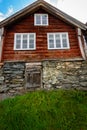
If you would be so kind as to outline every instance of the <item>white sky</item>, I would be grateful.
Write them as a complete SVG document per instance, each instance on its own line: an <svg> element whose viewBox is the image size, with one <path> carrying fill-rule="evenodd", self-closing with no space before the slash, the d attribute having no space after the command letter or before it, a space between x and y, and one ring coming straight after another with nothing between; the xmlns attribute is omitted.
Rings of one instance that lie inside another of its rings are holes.
<svg viewBox="0 0 87 130"><path fill-rule="evenodd" d="M63 11L69 15L84 23L86 23L87 21L87 0L44 0L50 3L51 4L55 5L56 7L62 11ZM15 14L15 7L12 5L11 4L8 8L7 12L4 14L4 13L0 11L0 21L9 16L13 14L14 12ZM27 0L27 3L28 5L28 1L29 1L30 4L30 2L31 1L29 0ZM1 3L2 0L0 0ZM24 1L21 2L24 3ZM27 6L26 3L25 6ZM31 0L32 1L33 1L35 0ZM16 6L16 3L15 4Z"/></svg>
<svg viewBox="0 0 87 130"><path fill-rule="evenodd" d="M79 20L84 23L86 23L87 21L87 0L47 0L45 1L53 3L53 6L55 3L56 7L59 7L57 8L63 11L69 15L70 15L78 20Z"/></svg>

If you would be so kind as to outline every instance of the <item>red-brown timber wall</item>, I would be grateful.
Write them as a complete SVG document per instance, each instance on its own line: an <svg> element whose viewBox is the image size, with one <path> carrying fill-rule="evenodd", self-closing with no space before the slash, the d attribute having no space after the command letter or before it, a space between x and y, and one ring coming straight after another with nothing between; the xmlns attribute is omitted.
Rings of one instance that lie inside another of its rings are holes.
<svg viewBox="0 0 87 130"><path fill-rule="evenodd" d="M80 58L81 56L80 50L79 48L77 35L76 30L76 28L63 21L48 13L49 20L49 25L47 26L34 26L34 14L28 15L12 24L7 27L6 27L5 31L4 40L3 54L2 61L36 61L47 59L57 59L64 58L62 59L71 58ZM64 50L48 50L47 41L47 33L49 33L50 32L68 32L69 36L70 49ZM14 48L14 34L17 33L32 33L30 32L36 33L36 50L28 51L15 51ZM34 13L47 13L47 12L41 9L39 9L39 10Z"/></svg>

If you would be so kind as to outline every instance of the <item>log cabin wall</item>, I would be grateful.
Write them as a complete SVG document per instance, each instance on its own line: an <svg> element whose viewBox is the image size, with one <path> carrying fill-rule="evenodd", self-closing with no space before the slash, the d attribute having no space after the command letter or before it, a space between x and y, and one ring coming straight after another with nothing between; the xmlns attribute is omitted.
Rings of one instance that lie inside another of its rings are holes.
<svg viewBox="0 0 87 130"><path fill-rule="evenodd" d="M78 45L78 41L77 37L76 28L61 20L59 19L61 18L57 18L51 14L42 9L38 9L37 11L30 15L25 16L24 18L20 19L14 23L5 28L4 42L3 55L2 61L40 61L46 59L59 59L64 58L62 59L73 58L81 58L81 55L80 50ZM50 32L68 32L69 37L70 49L62 50L48 50L47 41L47 33L49 33ZM35 50L29 51L31 50L25 51L20 51L14 50L14 34L16 33L36 33L36 50ZM34 13L46 13L48 14L48 18L49 24L48 26L34 26Z"/></svg>

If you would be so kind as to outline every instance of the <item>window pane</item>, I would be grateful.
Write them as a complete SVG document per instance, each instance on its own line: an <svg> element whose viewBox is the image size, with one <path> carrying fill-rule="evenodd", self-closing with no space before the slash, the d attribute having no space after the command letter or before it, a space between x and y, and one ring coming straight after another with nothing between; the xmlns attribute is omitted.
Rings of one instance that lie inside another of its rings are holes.
<svg viewBox="0 0 87 130"><path fill-rule="evenodd" d="M34 40L29 40L29 48L34 48Z"/></svg>
<svg viewBox="0 0 87 130"><path fill-rule="evenodd" d="M61 48L61 44L60 39L57 39L56 42L56 48Z"/></svg>
<svg viewBox="0 0 87 130"><path fill-rule="evenodd" d="M50 38L49 43L49 48L54 48L54 40L51 40Z"/></svg>
<svg viewBox="0 0 87 130"><path fill-rule="evenodd" d="M28 39L28 35L26 34L24 34L23 37L23 42L22 40L23 46L22 44L23 48L23 49L27 49L27 44L28 40L26 39Z"/></svg>
<svg viewBox="0 0 87 130"><path fill-rule="evenodd" d="M56 34L55 37L56 48L61 48L61 44L60 35L58 34Z"/></svg>
<svg viewBox="0 0 87 130"><path fill-rule="evenodd" d="M62 34L62 38L66 38L68 36L66 34Z"/></svg>
<svg viewBox="0 0 87 130"><path fill-rule="evenodd" d="M53 34L49 34L49 48L54 48L54 38Z"/></svg>
<svg viewBox="0 0 87 130"><path fill-rule="evenodd" d="M16 49L20 49L21 47L21 35L19 34L20 35L16 35Z"/></svg>
<svg viewBox="0 0 87 130"><path fill-rule="evenodd" d="M47 25L47 15L42 15L42 23L43 25Z"/></svg>
<svg viewBox="0 0 87 130"><path fill-rule="evenodd" d="M67 39L63 39L62 41L63 43L63 47L67 47Z"/></svg>
<svg viewBox="0 0 87 130"><path fill-rule="evenodd" d="M49 39L54 39L54 38L53 34L49 34Z"/></svg>
<svg viewBox="0 0 87 130"><path fill-rule="evenodd" d="M67 35L66 34L62 34L62 43L63 47L67 47Z"/></svg>
<svg viewBox="0 0 87 130"><path fill-rule="evenodd" d="M30 39L34 39L34 34L30 34L29 37Z"/></svg>
<svg viewBox="0 0 87 130"><path fill-rule="evenodd" d="M34 34L30 34L29 37L29 48L34 48Z"/></svg>
<svg viewBox="0 0 87 130"><path fill-rule="evenodd" d="M41 16L40 15L36 15L36 24L40 25L41 23Z"/></svg>

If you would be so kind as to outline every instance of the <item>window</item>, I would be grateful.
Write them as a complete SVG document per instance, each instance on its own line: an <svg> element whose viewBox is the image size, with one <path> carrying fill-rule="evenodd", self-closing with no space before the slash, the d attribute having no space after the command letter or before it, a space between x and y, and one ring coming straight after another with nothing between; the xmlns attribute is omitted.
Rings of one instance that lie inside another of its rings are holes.
<svg viewBox="0 0 87 130"><path fill-rule="evenodd" d="M36 38L35 33L17 33L15 34L14 43L14 49L17 50L34 50L36 47Z"/></svg>
<svg viewBox="0 0 87 130"><path fill-rule="evenodd" d="M34 24L38 26L39 25L43 26L48 25L48 14L35 14L34 17Z"/></svg>
<svg viewBox="0 0 87 130"><path fill-rule="evenodd" d="M68 33L49 33L47 34L48 40L48 49L69 49L69 44Z"/></svg>

